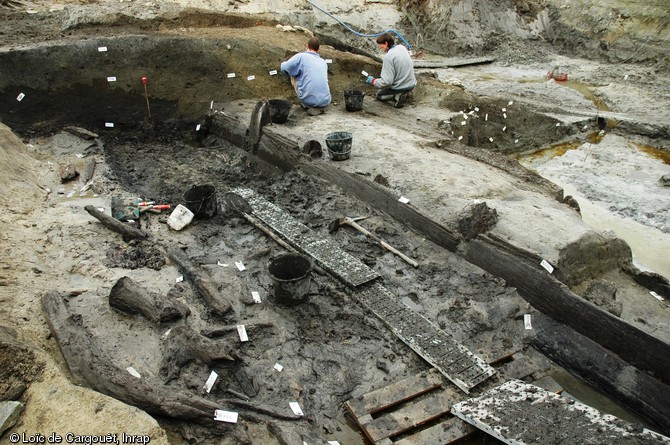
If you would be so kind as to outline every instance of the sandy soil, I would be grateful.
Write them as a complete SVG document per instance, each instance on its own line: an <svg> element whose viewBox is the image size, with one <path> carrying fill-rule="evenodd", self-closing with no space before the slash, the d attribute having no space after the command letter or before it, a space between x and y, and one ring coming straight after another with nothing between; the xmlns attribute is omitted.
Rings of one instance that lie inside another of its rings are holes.
<svg viewBox="0 0 670 445"><path fill-rule="evenodd" d="M175 203L193 183L215 183L220 193L241 183L254 188L320 234L338 242L383 276L385 284L404 297L404 302L489 360L523 348L523 313L533 310L506 284L409 231L395 221L317 180L295 173L267 180L248 171L246 155L235 147L199 148L171 139L129 138L101 139L104 146L64 133L19 139L8 127L0 126L0 150L4 163L0 190L3 263L0 292L4 325L16 331L17 342L3 351L2 363L14 363L21 354L34 354L29 369L11 374L10 383L27 407L15 429L29 433L148 434L152 443L182 443L185 437L201 443L294 443L295 438L363 443L342 418L341 402L428 367L373 318L359 310L336 281L316 274L311 303L288 309L272 303L272 283L266 273L267 263L282 250L223 205L215 219L199 221L183 232L174 232L165 225L165 215L150 215L141 221L159 245L181 247L209 273L235 308L225 324L269 322L273 327L253 333L250 345L238 346L244 358L236 365L216 368L223 377L212 397L223 398L226 386L244 392L243 382L253 381L257 400L288 411L288 401L299 399L307 420L295 424L263 418L250 420L223 439L211 436L205 428L154 417L105 395L74 384L40 308L40 295L55 289L67 296L74 311L91 317L96 342L122 370L131 365L150 379L161 380L159 343L169 326L154 326L142 319L113 312L106 304L110 289L120 277L129 276L150 292L177 295L190 306L193 314L183 323L197 330L222 322L209 317L189 286L174 282L180 274L171 264L157 270L141 266L151 247L147 242L129 246L82 210L87 203L109 209L111 195L138 196ZM593 73L598 73L596 95L628 120L662 128L664 113L647 109L652 96L660 109L669 110L667 77L651 68L632 65L606 65L558 56L531 65L498 63L484 68L422 70L423 85L412 104L399 111L366 98L364 112L354 116L343 111L341 98L316 122L294 107L289 124L272 128L301 142L311 139L322 141L328 131L342 128L356 132L352 159L339 168L385 179L389 188L443 224L454 225L456 215L475 201L486 201L501 214L496 234L555 261L564 245L592 230L577 214L536 187L500 170L442 150L440 145L457 141L468 99L473 96L502 116L501 104L524 115L531 111L536 118L509 125L497 150L524 152L514 147L518 138L528 151L546 146L530 127L590 126L571 141L586 139L600 110L589 96L545 80L546 69L559 64L584 83L592 84ZM584 210L591 201L624 218L658 230L652 243L668 246L668 189L652 186L653 178L667 171L667 166L640 156L624 135L608 134L597 146L589 144L560 157L529 165L575 194ZM87 34L74 24L121 12L150 17L176 6L108 3L86 5L72 15L65 30L28 24L6 40L9 46L19 37L36 42L51 36L70 38ZM628 286L620 292L626 319L661 336L669 336L667 306L654 301L643 288ZM369 216L364 225L423 264L417 271L348 229L328 234L328 222L344 214ZM94 188L80 194L83 182L60 183L59 166L70 162L80 168L92 158L96 161ZM211 370L201 363L190 363L173 385L198 391ZM220 103L221 109L246 121L255 100ZM662 272L669 266L661 260L636 258L641 266ZM251 28L243 31L246 37L262 41L271 31ZM68 3L28 5L20 11L63 8ZM290 34L285 50L298 50L302 35ZM553 367L530 349L524 351L546 371ZM667 148L668 140L635 136L658 148ZM612 194L633 179L645 188ZM235 2L236 12L259 13L249 4ZM334 89L353 84L353 76L333 81ZM631 151L611 159L609 148L620 146ZM575 170L576 158L594 151L584 163L584 170ZM265 303L258 305L251 301L251 291L259 291ZM245 262L246 273L235 270L235 261ZM606 181L601 180L603 164L609 165ZM281 374L272 369L275 362L285 366ZM120 343L133 344L124 350L115 347ZM560 140L558 132L546 140ZM325 53L341 55L329 47ZM618 275L606 279L625 281ZM612 227L596 226L598 232Z"/></svg>

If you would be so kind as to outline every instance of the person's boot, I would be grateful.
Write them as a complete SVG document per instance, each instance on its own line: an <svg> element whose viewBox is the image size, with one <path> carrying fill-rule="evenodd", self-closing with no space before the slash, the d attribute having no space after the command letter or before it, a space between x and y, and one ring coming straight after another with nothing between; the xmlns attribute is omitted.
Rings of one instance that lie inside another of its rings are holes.
<svg viewBox="0 0 670 445"><path fill-rule="evenodd" d="M399 94L395 94L394 97L394 107L397 108L401 108L404 106L405 100L405 93L401 93Z"/></svg>

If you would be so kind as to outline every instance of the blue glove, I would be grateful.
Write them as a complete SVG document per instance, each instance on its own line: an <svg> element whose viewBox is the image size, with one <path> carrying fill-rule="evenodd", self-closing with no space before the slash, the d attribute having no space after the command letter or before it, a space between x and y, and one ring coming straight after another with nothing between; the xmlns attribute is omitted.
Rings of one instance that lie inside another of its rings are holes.
<svg viewBox="0 0 670 445"><path fill-rule="evenodd" d="M372 85L374 85L375 80L376 80L373 76L369 75L366 80L366 83Z"/></svg>

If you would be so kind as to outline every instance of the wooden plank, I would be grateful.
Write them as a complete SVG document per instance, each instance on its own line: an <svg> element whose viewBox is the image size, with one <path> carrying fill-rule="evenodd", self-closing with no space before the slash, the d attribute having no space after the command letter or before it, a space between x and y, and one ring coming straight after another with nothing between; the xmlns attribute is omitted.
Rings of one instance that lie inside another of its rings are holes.
<svg viewBox="0 0 670 445"><path fill-rule="evenodd" d="M394 443L394 445L449 445L461 440L477 431L476 428L458 418L450 418L417 433L406 437Z"/></svg>
<svg viewBox="0 0 670 445"><path fill-rule="evenodd" d="M482 57L478 58L449 58L436 61L422 60L413 60L414 68L441 68L454 67L467 66L494 62L497 59L488 57Z"/></svg>
<svg viewBox="0 0 670 445"><path fill-rule="evenodd" d="M367 414L372 414L388 408L418 396L443 385L443 381L441 376L436 370L432 369L429 371L412 376L390 385L345 402L345 406L354 417L359 418Z"/></svg>
<svg viewBox="0 0 670 445"><path fill-rule="evenodd" d="M368 436L374 443L385 438L394 436L428 422L441 416L449 413L454 398L446 391L438 391L414 403L408 404L395 411L387 413L371 421L363 426Z"/></svg>

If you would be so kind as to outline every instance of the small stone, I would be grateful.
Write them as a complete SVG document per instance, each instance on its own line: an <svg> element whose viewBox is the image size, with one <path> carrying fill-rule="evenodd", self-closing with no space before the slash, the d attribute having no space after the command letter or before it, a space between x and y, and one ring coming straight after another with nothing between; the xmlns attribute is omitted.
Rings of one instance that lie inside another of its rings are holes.
<svg viewBox="0 0 670 445"><path fill-rule="evenodd" d="M23 404L17 401L4 401L0 403L0 435L1 435L10 428L15 425L18 419L24 408Z"/></svg>

